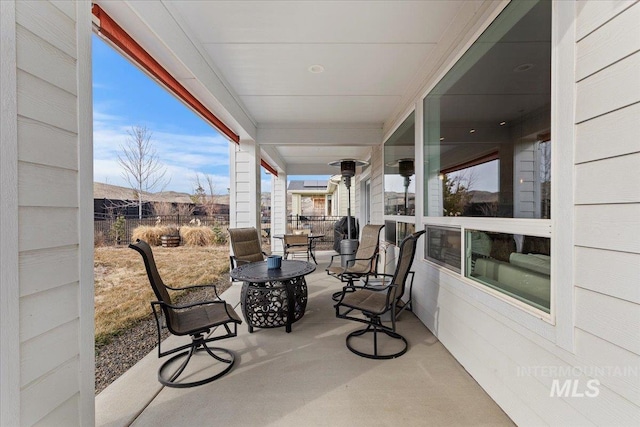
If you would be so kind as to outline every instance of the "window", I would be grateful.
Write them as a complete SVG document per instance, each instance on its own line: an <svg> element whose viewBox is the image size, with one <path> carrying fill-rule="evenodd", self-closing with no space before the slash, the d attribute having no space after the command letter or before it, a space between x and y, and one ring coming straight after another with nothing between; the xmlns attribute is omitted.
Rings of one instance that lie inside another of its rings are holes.
<svg viewBox="0 0 640 427"><path fill-rule="evenodd" d="M424 221L426 225L425 258L463 275L491 293L496 292L550 314L551 300L550 250L551 242L551 134L551 1L511 2L461 58L434 87L424 99Z"/></svg>
<svg viewBox="0 0 640 427"><path fill-rule="evenodd" d="M526 218L549 218L550 168L551 163L549 134L550 130L551 80L551 3L547 1L537 2L515 2L510 4L429 94L424 100L425 210L427 216L460 216Z"/></svg>
<svg viewBox="0 0 640 427"><path fill-rule="evenodd" d="M411 114L384 144L384 201L385 215L415 215L415 183L413 178L415 171L414 166L415 144L415 112Z"/></svg>
<svg viewBox="0 0 640 427"><path fill-rule="evenodd" d="M548 313L550 309L550 239L541 237L519 235L515 234L488 232L475 230L466 230L466 276L500 292L515 298Z"/></svg>
<svg viewBox="0 0 640 427"><path fill-rule="evenodd" d="M425 242L425 255L427 259L459 273L461 270L461 256L462 252L461 241L461 234L460 229L456 228L439 227L435 226L427 226L426 229L427 230Z"/></svg>

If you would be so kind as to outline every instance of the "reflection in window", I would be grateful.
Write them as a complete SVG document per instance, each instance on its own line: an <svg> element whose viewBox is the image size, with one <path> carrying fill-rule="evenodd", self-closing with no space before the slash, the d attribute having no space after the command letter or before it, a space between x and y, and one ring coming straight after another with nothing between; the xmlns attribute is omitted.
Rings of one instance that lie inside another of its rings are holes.
<svg viewBox="0 0 640 427"><path fill-rule="evenodd" d="M384 203L386 215L415 215L415 184L414 180L415 168L414 156L415 150L415 113L412 113L385 143L384 148Z"/></svg>
<svg viewBox="0 0 640 427"><path fill-rule="evenodd" d="M415 224L411 223L407 223L399 222L397 224L397 245L400 246L400 244L404 239L406 237L409 235L413 234L415 231Z"/></svg>
<svg viewBox="0 0 640 427"><path fill-rule="evenodd" d="M543 311L549 313L550 309L550 238L471 230L467 230L466 241L466 276L484 285L517 299Z"/></svg>
<svg viewBox="0 0 640 427"><path fill-rule="evenodd" d="M426 247L425 252L427 259L459 273L461 270L461 233L459 229L455 228L438 227L434 226L426 226L427 232L425 242Z"/></svg>
<svg viewBox="0 0 640 427"><path fill-rule="evenodd" d="M425 216L468 216L534 218L550 218L550 212L551 161L550 136L551 73L551 2L511 2L429 94L424 101L424 144Z"/></svg>

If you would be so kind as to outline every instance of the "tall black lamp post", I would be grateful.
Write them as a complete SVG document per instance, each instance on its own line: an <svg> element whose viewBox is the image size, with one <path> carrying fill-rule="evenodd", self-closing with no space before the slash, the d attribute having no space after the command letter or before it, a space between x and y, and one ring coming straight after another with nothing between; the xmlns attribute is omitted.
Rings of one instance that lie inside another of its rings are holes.
<svg viewBox="0 0 640 427"><path fill-rule="evenodd" d="M399 173L404 179L404 214L408 216L408 188L411 181L410 177L414 175L415 171L414 164L414 159L409 158L398 160Z"/></svg>
<svg viewBox="0 0 640 427"><path fill-rule="evenodd" d="M357 166L365 166L369 164L369 162L351 159L344 159L335 161L329 163L330 166L339 166L344 184L347 189L348 193L347 222L347 238L340 241L341 266L346 267L349 259L355 259L355 252L357 251L358 243L358 239L352 239L351 220L351 194L350 190L351 186L351 179L355 174Z"/></svg>

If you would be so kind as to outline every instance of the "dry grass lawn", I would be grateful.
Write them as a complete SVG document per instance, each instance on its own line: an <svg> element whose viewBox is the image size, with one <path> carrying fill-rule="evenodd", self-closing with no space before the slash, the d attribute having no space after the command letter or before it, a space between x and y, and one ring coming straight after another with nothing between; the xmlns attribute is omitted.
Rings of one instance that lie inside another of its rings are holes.
<svg viewBox="0 0 640 427"><path fill-rule="evenodd" d="M151 314L150 302L156 299L150 286L141 256L136 252L126 247L97 247L94 254L95 288L95 339L97 345L108 342L112 336L119 334L140 320ZM181 246L176 248L153 247L154 257L160 274L165 284L172 287L182 287L199 284L210 284L218 282L221 275L229 271L229 247L225 245L198 247ZM228 285L224 289L217 287L219 293L223 292Z"/></svg>

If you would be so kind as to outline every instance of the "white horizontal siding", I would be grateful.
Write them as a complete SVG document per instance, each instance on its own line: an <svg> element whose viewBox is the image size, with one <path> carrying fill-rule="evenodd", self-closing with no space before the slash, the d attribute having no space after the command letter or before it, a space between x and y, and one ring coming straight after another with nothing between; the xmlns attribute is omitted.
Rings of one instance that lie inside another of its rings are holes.
<svg viewBox="0 0 640 427"><path fill-rule="evenodd" d="M580 163L633 153L640 152L640 139L637 135L637 123L640 116L640 102L629 107L606 114L580 124L576 126L576 136L577 142L575 150L575 163Z"/></svg>
<svg viewBox="0 0 640 427"><path fill-rule="evenodd" d="M74 95L77 95L76 72L75 74L76 62L75 58L65 53L39 37L22 26L18 26L17 31L17 49L24 54L18 56L18 67L26 72Z"/></svg>
<svg viewBox="0 0 640 427"><path fill-rule="evenodd" d="M78 393L79 372L78 359L74 358L23 389L22 394L21 420L24 425L31 425L42 419L72 397ZM74 420L70 420L72 425L77 422L77 418Z"/></svg>
<svg viewBox="0 0 640 427"><path fill-rule="evenodd" d="M74 58L76 57L76 36L75 21L61 10L48 1L40 1L36 2L28 1L16 1L16 22L40 38L51 44L61 51ZM27 51L20 54L29 54Z"/></svg>
<svg viewBox="0 0 640 427"><path fill-rule="evenodd" d="M582 355L586 366L600 369L587 370L588 374L613 391L619 394L634 404L640 406L640 381L638 377L638 370L640 370L640 356L613 344L597 336L577 328L576 333L576 353Z"/></svg>
<svg viewBox="0 0 640 427"><path fill-rule="evenodd" d="M20 292L20 296L26 296L79 281L79 274L77 268L79 250L77 244L65 247L57 247L45 249L21 252L19 258L19 271L22 282Z"/></svg>
<svg viewBox="0 0 640 427"><path fill-rule="evenodd" d="M22 343L37 336L48 332L55 328L64 324L75 320L79 317L78 298L78 282L66 285L39 293L20 298L20 337Z"/></svg>
<svg viewBox="0 0 640 427"><path fill-rule="evenodd" d="M615 205L589 205L575 206L575 245L580 246L626 252L640 253L640 215L640 204L619 204ZM582 268L578 264L577 269Z"/></svg>
<svg viewBox="0 0 640 427"><path fill-rule="evenodd" d="M577 2L576 17L576 39L580 40L599 28L634 4L637 0L600 0L596 1L590 0L581 0Z"/></svg>
<svg viewBox="0 0 640 427"><path fill-rule="evenodd" d="M523 336L517 329L511 329L509 320L456 296L441 288L438 297L439 307L447 306L446 310L439 309L437 317L438 337L443 343L470 372L486 371L483 381L476 377L489 393L492 386L509 396L505 398L510 405L508 412L517 425L632 425L638 413L631 402L620 405L620 396L605 387L601 387L598 399L554 398L549 397L553 379L566 379L558 375L526 375L536 369L555 368L567 368L571 366L582 366L585 362L567 355L568 361L555 352L554 346L543 346ZM569 378L580 380L583 387L589 377L584 374ZM498 400L503 406L506 400Z"/></svg>
<svg viewBox="0 0 640 427"><path fill-rule="evenodd" d="M579 123L597 116L640 102L640 66L640 51L604 69L577 83L576 120Z"/></svg>
<svg viewBox="0 0 640 427"><path fill-rule="evenodd" d="M640 32L638 28L640 21L640 3L636 3L622 14L615 17L577 43L576 72L576 79L580 80L640 50Z"/></svg>
<svg viewBox="0 0 640 427"><path fill-rule="evenodd" d="M19 234L21 251L25 251L74 245L78 244L78 230L77 226L78 216L78 212L77 208L33 207L20 207L19 212L21 223Z"/></svg>
<svg viewBox="0 0 640 427"><path fill-rule="evenodd" d="M584 289L577 288L575 293L576 301L576 327L581 329L640 356L640 305Z"/></svg>
<svg viewBox="0 0 640 427"><path fill-rule="evenodd" d="M632 154L577 165L575 169L576 186L575 199L575 204L603 204L626 203L640 203L640 174L631 174L630 171L640 170L640 152Z"/></svg>
<svg viewBox="0 0 640 427"><path fill-rule="evenodd" d="M79 353L78 320L74 319L53 329L48 333L39 335L21 344L21 386L23 387L54 369L63 363L72 359ZM45 358L41 357L44 353L48 356Z"/></svg>
<svg viewBox="0 0 640 427"><path fill-rule="evenodd" d="M78 206L77 182L77 172L73 170L58 168L31 163L20 162L19 167L19 196L21 206L63 207L70 208L74 208Z"/></svg>
<svg viewBox="0 0 640 427"><path fill-rule="evenodd" d="M77 171L78 165L77 135L56 127L24 117L18 117L18 137L20 141L19 150L19 160L27 162L58 167Z"/></svg>
<svg viewBox="0 0 640 427"><path fill-rule="evenodd" d="M596 292L635 303L640 304L640 258L640 254L613 251L581 247L577 246L575 250L575 261L578 266L575 277L576 286Z"/></svg>
<svg viewBox="0 0 640 427"><path fill-rule="evenodd" d="M67 131L77 133L77 99L74 95L23 71L19 70L17 74L18 86L18 112L19 116L28 117L35 120L55 126Z"/></svg>
<svg viewBox="0 0 640 427"><path fill-rule="evenodd" d="M75 2L59 2L57 6L49 2L30 2L18 1L17 6L17 113L19 149L18 179L20 255L20 338L21 424L31 425L39 421L43 425L79 425L79 352L79 310L78 149L78 117L75 8Z"/></svg>
<svg viewBox="0 0 640 427"><path fill-rule="evenodd" d="M80 403L79 394L75 394L70 398L40 420L33 427L66 427L77 424L78 414L80 411Z"/></svg>

